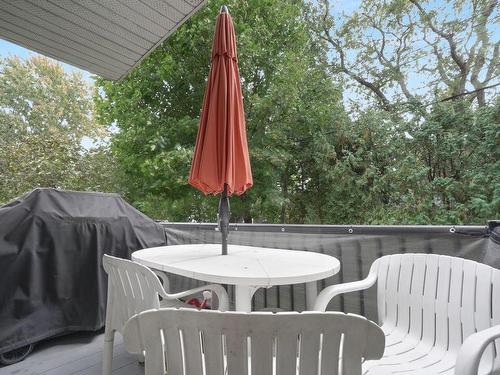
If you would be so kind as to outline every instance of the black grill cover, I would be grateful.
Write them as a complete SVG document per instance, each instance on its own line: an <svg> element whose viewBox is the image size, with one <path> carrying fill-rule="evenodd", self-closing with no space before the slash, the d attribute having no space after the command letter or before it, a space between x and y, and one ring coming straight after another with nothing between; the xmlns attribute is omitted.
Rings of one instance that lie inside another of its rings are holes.
<svg viewBox="0 0 500 375"><path fill-rule="evenodd" d="M102 266L103 253L129 259L131 252L142 248L165 245L166 241L164 229L152 220L125 202L119 195L98 193L63 191L52 189L37 189L0 208L0 354L62 333L78 330L95 330L104 326L107 288L107 279Z"/></svg>

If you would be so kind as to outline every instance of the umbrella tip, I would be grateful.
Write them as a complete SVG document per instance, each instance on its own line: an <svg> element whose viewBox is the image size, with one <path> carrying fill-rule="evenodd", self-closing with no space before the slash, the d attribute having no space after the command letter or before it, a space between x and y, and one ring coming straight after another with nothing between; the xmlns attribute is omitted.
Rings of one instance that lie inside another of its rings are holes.
<svg viewBox="0 0 500 375"><path fill-rule="evenodd" d="M223 5L220 10L220 13L229 13L228 9L226 5Z"/></svg>

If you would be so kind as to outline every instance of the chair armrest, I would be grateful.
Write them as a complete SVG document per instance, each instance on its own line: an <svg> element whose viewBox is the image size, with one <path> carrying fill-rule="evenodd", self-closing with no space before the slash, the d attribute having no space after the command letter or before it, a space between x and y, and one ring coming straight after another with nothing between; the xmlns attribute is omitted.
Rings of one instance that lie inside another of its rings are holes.
<svg viewBox="0 0 500 375"><path fill-rule="evenodd" d="M168 293L170 289L170 282L167 275L164 271L157 270L155 269L151 269L161 281L164 290Z"/></svg>
<svg viewBox="0 0 500 375"><path fill-rule="evenodd" d="M489 344L493 343L496 339L500 338L500 325L496 325L496 326L483 330L471 335L465 340L460 349L457 358L455 369L455 375L474 375L478 374L478 370L481 358L484 351Z"/></svg>
<svg viewBox="0 0 500 375"><path fill-rule="evenodd" d="M205 291L210 291L214 292L217 296L218 300L218 310L225 311L229 310L229 298L227 293L225 289L221 285L215 284L208 284L210 285L205 285L192 289L178 293L172 294L168 294L162 295L163 298L168 299L177 299L199 293Z"/></svg>
<svg viewBox="0 0 500 375"><path fill-rule="evenodd" d="M317 297L314 305L313 310L318 311L326 311L327 306L332 299L337 295L355 291L364 290L374 285L377 280L377 270L375 266L370 269L369 275L365 279L358 281L341 284L334 285L327 287L321 291Z"/></svg>

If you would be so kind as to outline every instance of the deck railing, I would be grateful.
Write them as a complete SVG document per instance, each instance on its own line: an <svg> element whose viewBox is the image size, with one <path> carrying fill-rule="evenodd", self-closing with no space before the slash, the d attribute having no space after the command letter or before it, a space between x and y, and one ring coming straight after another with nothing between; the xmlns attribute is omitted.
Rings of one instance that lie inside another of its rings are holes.
<svg viewBox="0 0 500 375"><path fill-rule="evenodd" d="M342 265L340 272L332 278L318 282L318 291L331 284L360 280L365 277L373 261L381 256L396 253L432 253L457 256L481 262L487 262L489 252L494 251L500 253L500 245L491 242L489 237L490 229L486 226L387 226L353 225L290 225L268 224L232 224L230 228L229 243L233 244L321 252L338 258ZM256 292L253 302L253 309L257 310L267 307L279 307L284 309L302 311L305 307L305 285L293 285L262 289ZM169 245L197 243L220 243L220 236L216 224L182 223L172 223L162 222ZM329 309L361 314L376 320L376 308L375 289L343 296L330 304ZM196 281L173 275L171 282L173 289L187 289L197 285ZM499 268L500 264L490 264ZM227 289L232 294L232 287Z"/></svg>

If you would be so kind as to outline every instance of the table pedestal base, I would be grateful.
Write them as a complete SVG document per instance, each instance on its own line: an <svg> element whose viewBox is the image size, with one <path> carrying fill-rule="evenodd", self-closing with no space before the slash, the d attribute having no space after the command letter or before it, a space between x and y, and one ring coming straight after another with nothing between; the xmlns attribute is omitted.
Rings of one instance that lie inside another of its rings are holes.
<svg viewBox="0 0 500 375"><path fill-rule="evenodd" d="M235 311L242 312L251 312L252 298L254 294L260 287L247 286L235 285Z"/></svg>
<svg viewBox="0 0 500 375"><path fill-rule="evenodd" d="M317 281L312 281L314 282L310 282L306 283L306 309L310 311L313 309L317 296L318 292L317 291Z"/></svg>
<svg viewBox="0 0 500 375"><path fill-rule="evenodd" d="M241 286L235 285L235 311L244 312L251 312L252 300L254 293L261 287L247 286ZM310 311L313 309L317 296L317 281L306 283L306 309Z"/></svg>

